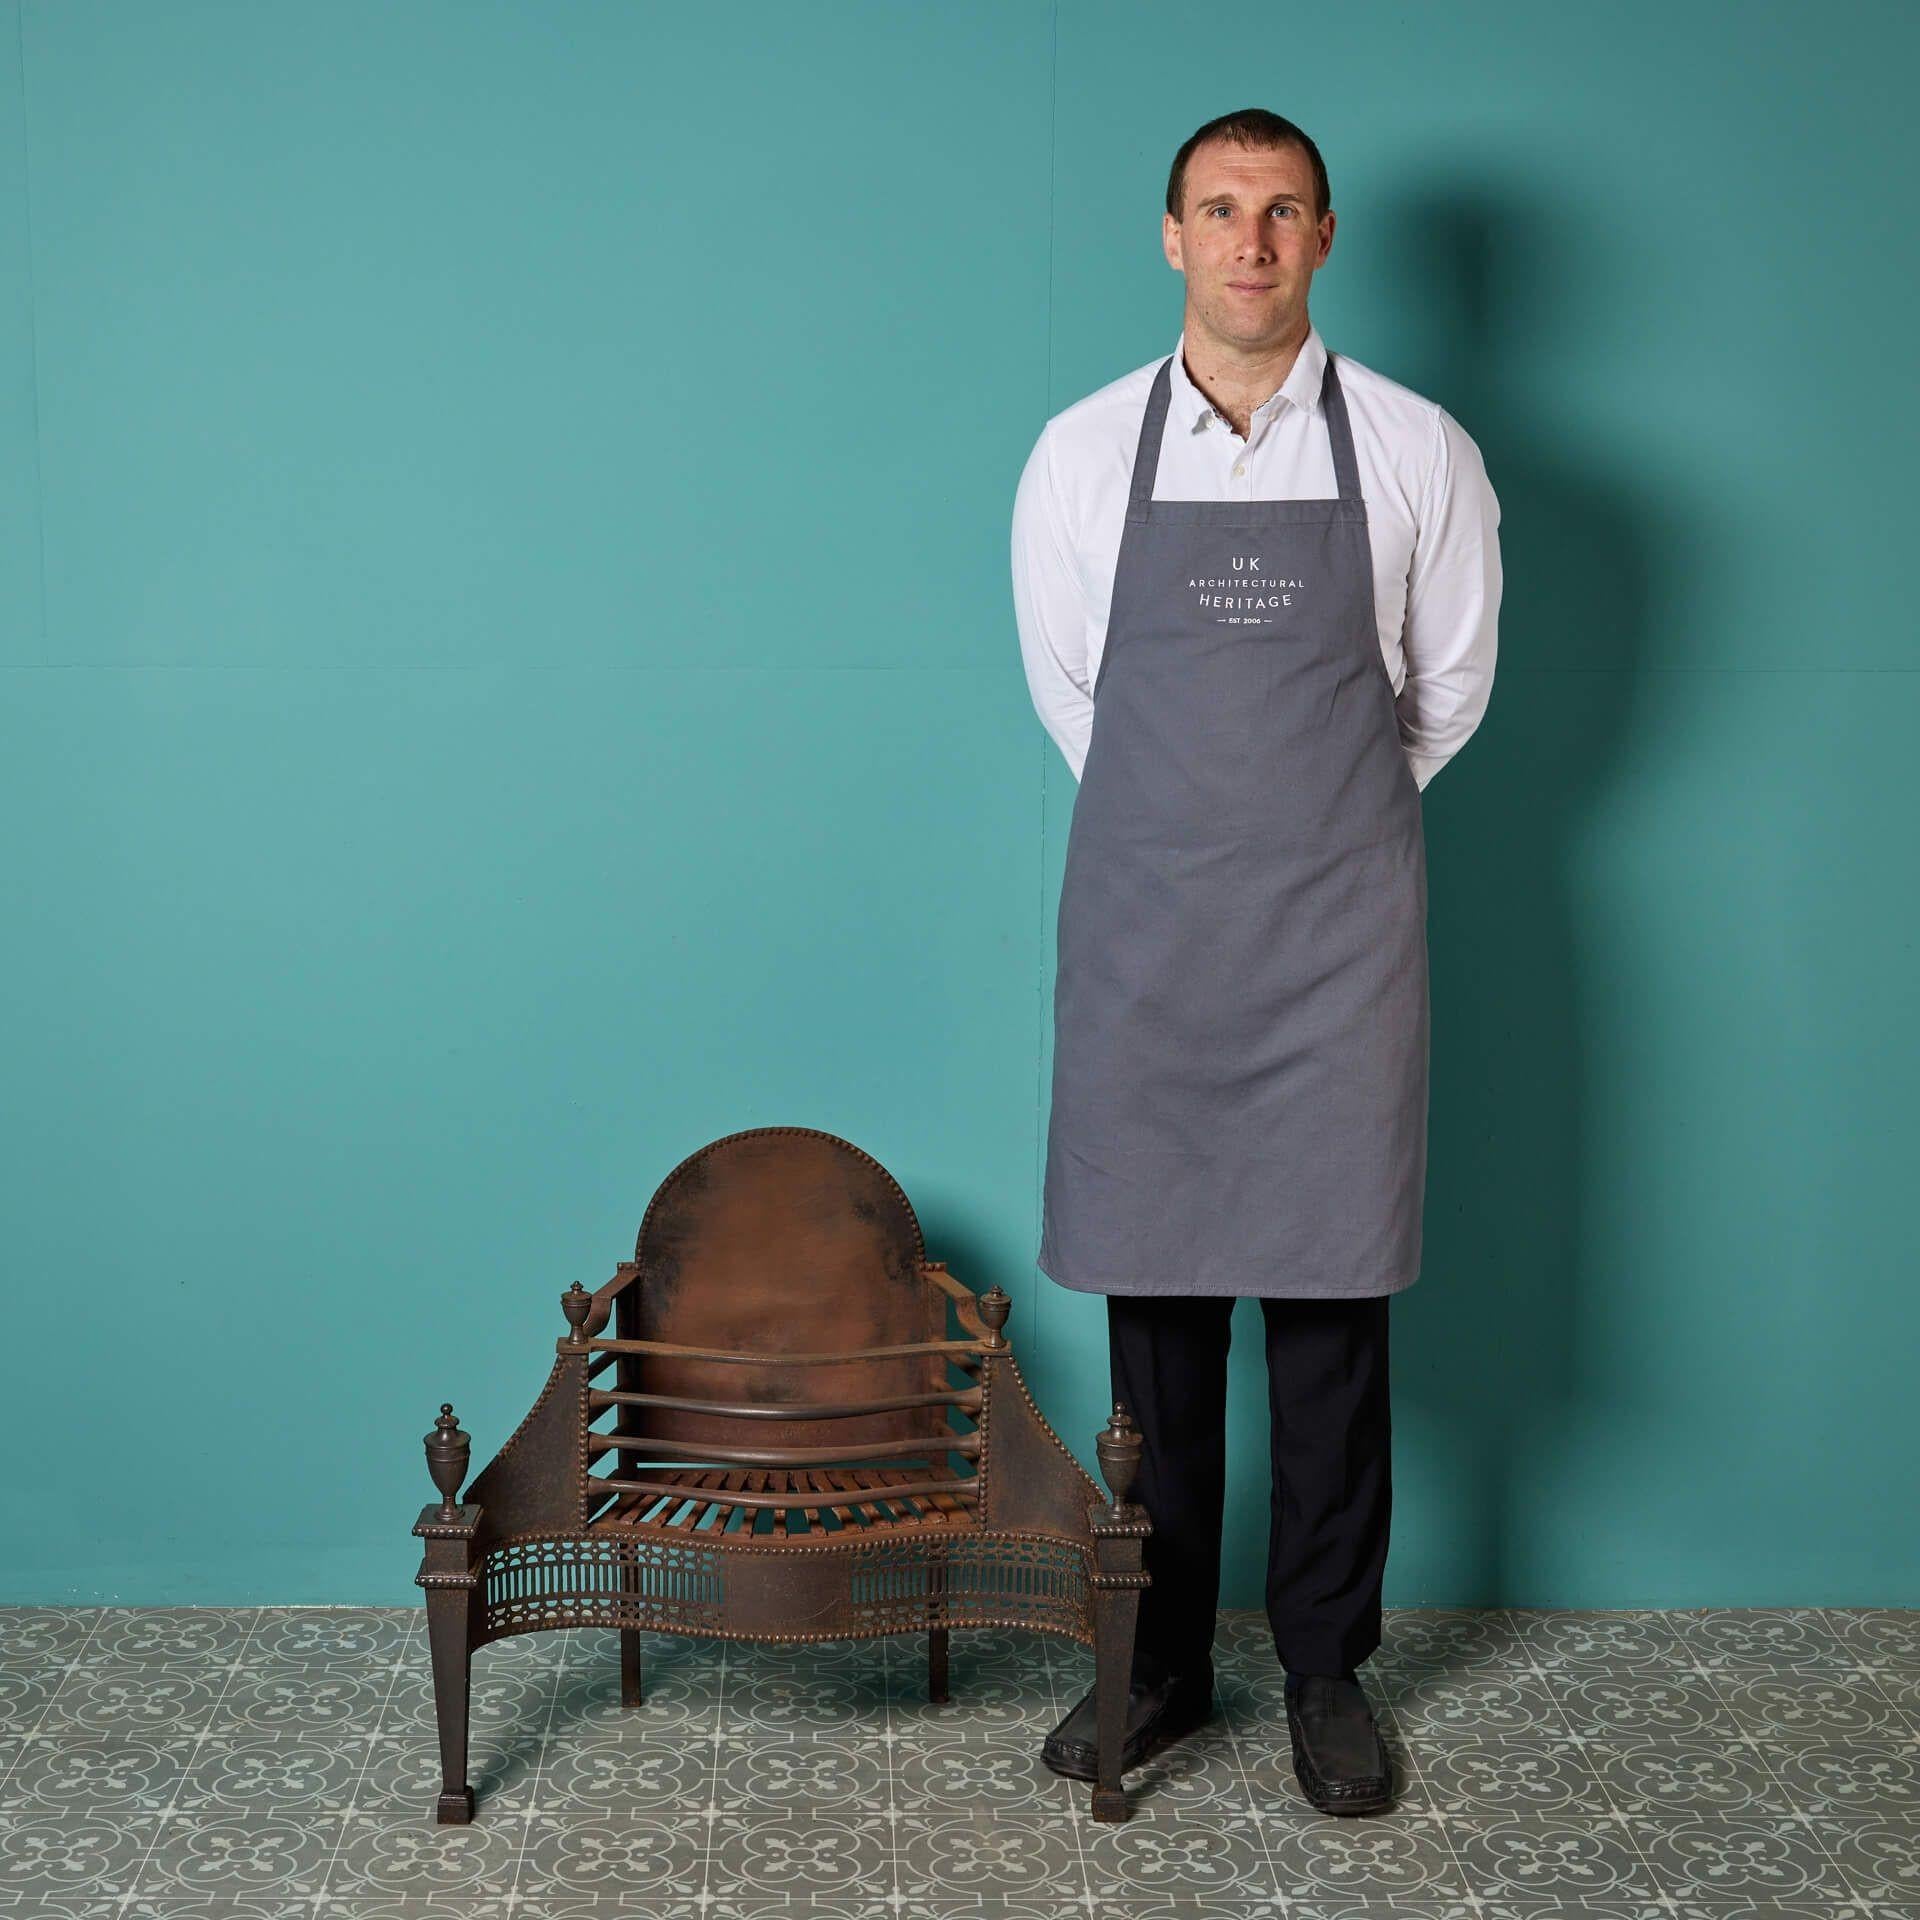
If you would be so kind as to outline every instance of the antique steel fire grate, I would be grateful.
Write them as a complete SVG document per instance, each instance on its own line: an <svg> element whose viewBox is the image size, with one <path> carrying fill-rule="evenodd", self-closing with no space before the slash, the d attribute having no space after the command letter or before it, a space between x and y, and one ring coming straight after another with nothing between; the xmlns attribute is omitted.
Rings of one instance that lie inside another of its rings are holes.
<svg viewBox="0 0 1920 1920"><path fill-rule="evenodd" d="M948 1701L948 1635L954 1627L1022 1628L1070 1637L1094 1649L1098 1714L1095 1820L1128 1818L1119 1764L1148 1516L1131 1499L1141 1439L1122 1405L1095 1441L1109 1503L1033 1403L1004 1332L1011 1300L997 1285L978 1297L926 1253L907 1195L876 1160L836 1135L791 1126L731 1133L690 1155L664 1179L645 1211L634 1253L597 1292L576 1283L560 1300L568 1327L545 1387L524 1421L460 1499L471 1447L447 1404L425 1446L440 1500L418 1519L443 1775L437 1821L464 1825L475 1811L466 1766L471 1655L509 1635L586 1625L619 1629L623 1705L642 1706L641 1630L796 1643L925 1632L930 1702Z"/></svg>

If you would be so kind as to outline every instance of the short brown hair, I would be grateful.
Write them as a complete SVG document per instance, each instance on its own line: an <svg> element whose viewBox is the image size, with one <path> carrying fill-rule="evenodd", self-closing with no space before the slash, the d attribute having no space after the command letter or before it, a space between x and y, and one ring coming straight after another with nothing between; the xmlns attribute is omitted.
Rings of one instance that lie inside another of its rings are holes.
<svg viewBox="0 0 1920 1920"><path fill-rule="evenodd" d="M1295 123L1265 109L1249 108L1223 115L1203 125L1184 142L1174 157L1167 188L1167 212L1178 222L1184 223L1185 168L1192 153L1205 139L1224 138L1250 149L1276 149L1297 145L1309 160L1315 184L1315 220L1324 218L1331 205L1327 173L1320 152L1311 137Z"/></svg>

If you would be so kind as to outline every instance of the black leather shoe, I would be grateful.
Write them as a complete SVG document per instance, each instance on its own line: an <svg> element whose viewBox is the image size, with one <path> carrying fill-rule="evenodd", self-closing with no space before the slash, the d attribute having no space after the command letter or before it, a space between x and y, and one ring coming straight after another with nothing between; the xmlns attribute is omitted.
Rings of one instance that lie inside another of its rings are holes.
<svg viewBox="0 0 1920 1920"><path fill-rule="evenodd" d="M1343 1815L1382 1812L1391 1805L1391 1765L1363 1688L1357 1681L1308 1673L1286 1689L1286 1705L1295 1774L1308 1801L1320 1812Z"/></svg>
<svg viewBox="0 0 1920 1920"><path fill-rule="evenodd" d="M1215 1717L1211 1665L1191 1673L1153 1681L1133 1680L1129 1689L1121 1757L1123 1772ZM1097 1780L1096 1689L1090 1688L1042 1744L1041 1757L1050 1770L1073 1779Z"/></svg>

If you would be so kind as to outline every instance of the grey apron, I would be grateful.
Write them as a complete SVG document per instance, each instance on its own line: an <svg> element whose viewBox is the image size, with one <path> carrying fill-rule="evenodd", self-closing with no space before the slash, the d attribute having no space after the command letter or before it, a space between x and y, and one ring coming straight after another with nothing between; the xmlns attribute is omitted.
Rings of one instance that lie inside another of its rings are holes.
<svg viewBox="0 0 1920 1920"><path fill-rule="evenodd" d="M1088 749L1073 813L1059 905L1054 1058L1039 1267L1068 1289L1114 1294L1334 1297L1395 1293L1418 1278L1425 1179L1429 1053L1425 854L1420 794L1402 745L1377 627L1368 522L1339 375L1329 353L1320 397L1338 483L1337 499L1216 502L1152 498L1170 394L1170 359L1157 369L1140 430Z"/></svg>

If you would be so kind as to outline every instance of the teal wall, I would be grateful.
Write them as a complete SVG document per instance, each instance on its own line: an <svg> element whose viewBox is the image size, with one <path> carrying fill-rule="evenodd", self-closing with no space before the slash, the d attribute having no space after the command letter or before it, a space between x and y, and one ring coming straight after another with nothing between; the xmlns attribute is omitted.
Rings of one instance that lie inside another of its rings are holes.
<svg viewBox="0 0 1920 1920"><path fill-rule="evenodd" d="M1504 506L1503 658L1485 726L1427 793L1436 1022L1427 1267L1394 1311L1397 1494L1389 1605L1914 1604L1916 1437L1914 623L1906 574L1916 405L1907 84L1920 18L1905 5L1608 8L1049 4L275 5L25 0L0 32L0 565L6 1432L4 1600L408 1602L430 1415L450 1395L485 1457L533 1399L565 1285L608 1277L660 1176L709 1137L772 1122L844 1132L893 1168L958 1274L1014 1293L1013 1331L1041 1404L1088 1464L1107 1398L1104 1306L1036 1273L1054 910L1074 784L1028 707L1007 588L1007 525L1017 470L1046 415L1171 344L1181 312L1156 213L1173 147L1204 118L1257 101L1302 121L1324 146L1342 224L1313 309L1330 342L1446 404L1478 439ZM1267 1511L1258 1308L1237 1310L1226 1605L1258 1606Z"/></svg>

